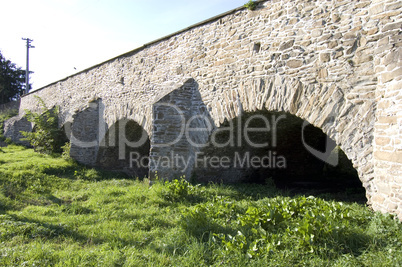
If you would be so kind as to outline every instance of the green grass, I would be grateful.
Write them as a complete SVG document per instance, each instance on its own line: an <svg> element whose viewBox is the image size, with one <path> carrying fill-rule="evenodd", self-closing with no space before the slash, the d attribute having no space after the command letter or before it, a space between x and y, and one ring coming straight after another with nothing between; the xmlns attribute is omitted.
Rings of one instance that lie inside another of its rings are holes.
<svg viewBox="0 0 402 267"><path fill-rule="evenodd" d="M226 266L402 266L402 224L391 216L372 212L362 204L328 201L321 198L301 195L291 197L269 185L192 185L184 181L175 181L168 183L157 181L150 187L148 181L130 180L116 174L83 167L71 161L35 153L33 150L11 145L0 151L0 266Z"/></svg>

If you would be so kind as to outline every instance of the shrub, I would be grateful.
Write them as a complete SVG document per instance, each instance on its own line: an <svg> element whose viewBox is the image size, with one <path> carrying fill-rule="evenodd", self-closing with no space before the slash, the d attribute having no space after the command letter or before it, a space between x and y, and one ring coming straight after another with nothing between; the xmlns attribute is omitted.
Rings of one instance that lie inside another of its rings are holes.
<svg viewBox="0 0 402 267"><path fill-rule="evenodd" d="M199 190L199 185L193 185L190 183L183 176L178 179L174 179L171 181L161 181L160 183L158 178L154 181L161 185L160 189L157 194L164 199L170 202L192 201L196 201L199 198L199 194L203 192Z"/></svg>
<svg viewBox="0 0 402 267"><path fill-rule="evenodd" d="M71 144L70 142L66 142L64 146L61 147L62 151L62 158L64 158L66 160L71 160L72 158L70 156Z"/></svg>
<svg viewBox="0 0 402 267"><path fill-rule="evenodd" d="M250 10L255 10L257 6L257 3L255 1L251 0L248 0L250 1L245 4L244 3L244 7Z"/></svg>
<svg viewBox="0 0 402 267"><path fill-rule="evenodd" d="M51 109L48 109L45 103L40 97L35 97L38 99L39 103L42 108L42 113L38 113L25 110L27 119L34 124L34 131L30 132L22 131L22 134L26 137L25 140L29 141L34 148L36 152L47 154L58 153L62 153L62 146L66 143L67 139L63 131L58 126L58 118L59 110L57 106Z"/></svg>

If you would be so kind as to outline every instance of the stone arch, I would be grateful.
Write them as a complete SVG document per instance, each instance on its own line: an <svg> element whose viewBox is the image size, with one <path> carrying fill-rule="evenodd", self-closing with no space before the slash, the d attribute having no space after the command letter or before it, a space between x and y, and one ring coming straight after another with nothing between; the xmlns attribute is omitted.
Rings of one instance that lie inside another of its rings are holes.
<svg viewBox="0 0 402 267"><path fill-rule="evenodd" d="M95 165L100 168L125 172L131 176L142 178L148 175L149 169L149 161L150 139L145 129L135 121L126 117L115 122L107 131L100 143Z"/></svg>
<svg viewBox="0 0 402 267"><path fill-rule="evenodd" d="M64 133L67 139L70 140L71 138L72 125L72 121L65 121L65 122L60 124L59 126L62 130Z"/></svg>
<svg viewBox="0 0 402 267"><path fill-rule="evenodd" d="M372 146L374 123L375 101L370 99L358 102L349 99L349 95L354 93L352 88L347 87L344 83L338 86L334 83L323 84L316 81L306 84L297 79L289 79L279 76L274 76L263 78L252 78L242 81L236 89L222 93L211 108L211 116L218 127L226 120L231 120L243 112L253 112L259 110L286 112L302 119L320 129L342 149L353 164L366 191L367 198L370 202L372 194L371 182L373 178Z"/></svg>
<svg viewBox="0 0 402 267"><path fill-rule="evenodd" d="M358 192L363 192L363 188L356 171L341 149L320 129L287 112L270 112L265 109L252 112L244 112L237 117L230 121L226 121L211 134L207 146L197 155L193 178L199 182L235 183L239 182L250 183L259 183L274 182L277 187L290 190L294 192L303 192L315 189L318 192L344 192L348 188Z"/></svg>

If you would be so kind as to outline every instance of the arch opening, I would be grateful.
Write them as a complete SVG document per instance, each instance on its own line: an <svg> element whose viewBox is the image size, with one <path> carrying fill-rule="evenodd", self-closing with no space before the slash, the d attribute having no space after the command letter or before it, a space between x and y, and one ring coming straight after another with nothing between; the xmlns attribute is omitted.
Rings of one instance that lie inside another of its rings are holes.
<svg viewBox="0 0 402 267"><path fill-rule="evenodd" d="M101 141L96 161L96 166L103 169L123 172L133 177L143 178L149 174L149 161L150 139L145 129L133 120L125 118L118 121L108 129L103 140Z"/></svg>
<svg viewBox="0 0 402 267"><path fill-rule="evenodd" d="M66 123L60 127L59 126L59 131L58 131L56 136L55 137L54 145L57 149L56 153L62 153L63 151L63 146L70 141L70 135L68 134L68 130L65 129L71 129L71 123L67 122L69 123Z"/></svg>
<svg viewBox="0 0 402 267"><path fill-rule="evenodd" d="M208 145L197 155L194 175L199 182L206 182L210 181L228 183L254 183L261 184L273 182L277 188L287 190L293 193L326 194L350 193L357 202L366 202L364 189L356 171L351 162L336 143L331 139L320 129L289 113L263 110L259 111L244 113L230 121L226 121L210 135Z"/></svg>

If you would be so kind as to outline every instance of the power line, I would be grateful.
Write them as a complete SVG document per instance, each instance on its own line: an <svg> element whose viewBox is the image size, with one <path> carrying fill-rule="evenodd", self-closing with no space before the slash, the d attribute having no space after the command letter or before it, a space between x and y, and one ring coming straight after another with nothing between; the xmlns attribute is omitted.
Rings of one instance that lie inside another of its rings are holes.
<svg viewBox="0 0 402 267"><path fill-rule="evenodd" d="M28 93L30 88L29 83L29 48L35 48L35 46L32 46L31 43L34 40L27 38L23 38L21 39L26 41L27 52L26 53L27 56L26 61L26 69L25 86L25 91L26 95Z"/></svg>

